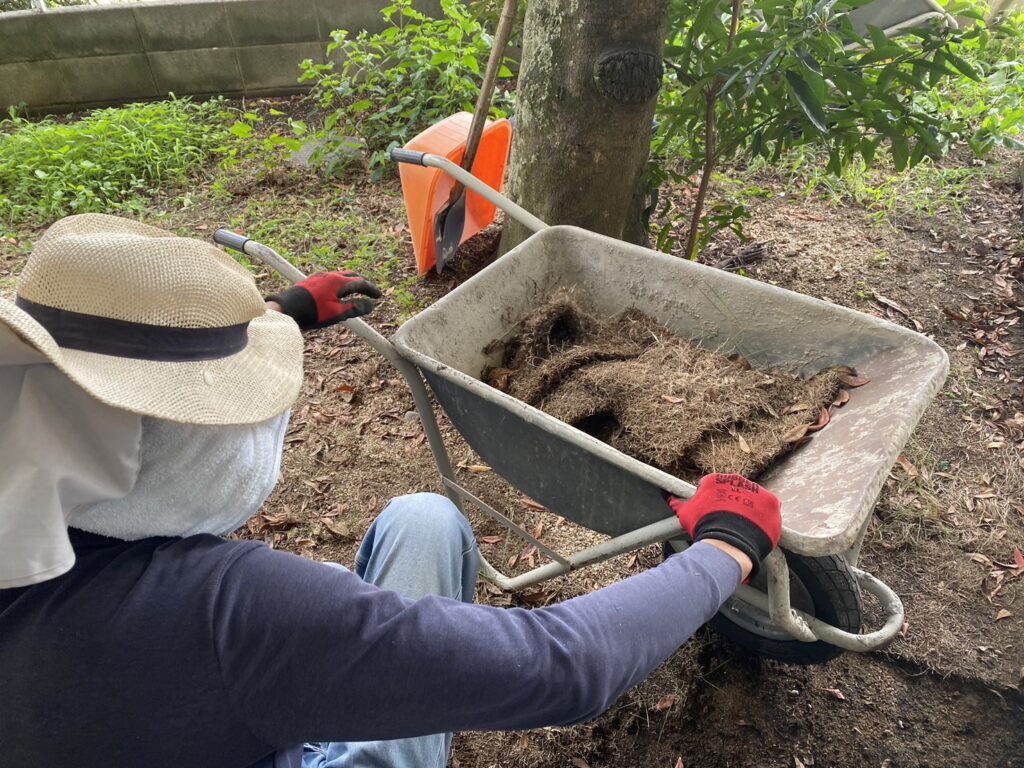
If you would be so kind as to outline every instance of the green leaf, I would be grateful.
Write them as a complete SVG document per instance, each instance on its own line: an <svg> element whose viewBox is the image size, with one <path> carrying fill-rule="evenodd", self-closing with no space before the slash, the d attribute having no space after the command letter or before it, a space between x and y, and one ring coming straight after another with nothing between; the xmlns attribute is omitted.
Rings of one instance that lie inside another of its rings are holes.
<svg viewBox="0 0 1024 768"><path fill-rule="evenodd" d="M915 166L923 160L926 148L924 142L918 140L915 145L906 167L911 168Z"/></svg>
<svg viewBox="0 0 1024 768"><path fill-rule="evenodd" d="M785 75L788 84L799 105L813 125L822 133L827 133L827 120L821 103L805 80L796 71L786 70Z"/></svg>
<svg viewBox="0 0 1024 768"><path fill-rule="evenodd" d="M253 127L247 124L240 122L235 122L228 129L230 133L241 139L249 138L253 133Z"/></svg>
<svg viewBox="0 0 1024 768"><path fill-rule="evenodd" d="M746 99L753 93L754 89L763 77L771 65L783 52L780 48L771 52L764 60L755 75L748 80L747 87L744 92L742 98Z"/></svg>
<svg viewBox="0 0 1024 768"><path fill-rule="evenodd" d="M876 151L881 141L881 137L871 138L865 137L861 139L859 146L859 151L865 163L865 165L869 167L873 165Z"/></svg>
<svg viewBox="0 0 1024 768"><path fill-rule="evenodd" d="M887 49L890 45L890 42L882 29L876 26L868 25L867 29L872 45L875 50Z"/></svg>
<svg viewBox="0 0 1024 768"><path fill-rule="evenodd" d="M702 35L707 31L712 20L720 20L721 14L721 8L719 0L704 0L693 20L691 28L691 36L696 37Z"/></svg>
<svg viewBox="0 0 1024 768"><path fill-rule="evenodd" d="M961 57L948 50L944 51L945 57L952 65L964 75L974 81L981 82L982 78L973 66Z"/></svg>
<svg viewBox="0 0 1024 768"><path fill-rule="evenodd" d="M832 149L829 153L829 159L826 167L826 171L837 177L842 175L842 166L840 153Z"/></svg>
<svg viewBox="0 0 1024 768"><path fill-rule="evenodd" d="M918 136L920 142L929 153L936 157L942 155L942 150L940 145L931 131L931 127L922 123L914 123L912 127L916 136Z"/></svg>
<svg viewBox="0 0 1024 768"><path fill-rule="evenodd" d="M910 152L908 143L903 136L894 136L891 141L891 149L895 166L898 171L906 170Z"/></svg>
<svg viewBox="0 0 1024 768"><path fill-rule="evenodd" d="M369 110L373 105L373 101L369 99L365 99L352 103L348 108L348 110L356 114Z"/></svg>

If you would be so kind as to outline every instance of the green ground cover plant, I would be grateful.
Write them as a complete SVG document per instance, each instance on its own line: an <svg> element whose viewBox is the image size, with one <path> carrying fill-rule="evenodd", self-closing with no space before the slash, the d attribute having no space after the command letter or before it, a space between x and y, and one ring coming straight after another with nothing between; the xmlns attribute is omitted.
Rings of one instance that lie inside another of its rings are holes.
<svg viewBox="0 0 1024 768"><path fill-rule="evenodd" d="M0 226L10 227L23 222L42 224L73 213L135 210L161 186L180 183L215 158L229 158L239 151L239 139L230 129L232 115L219 100L198 103L174 98L164 101L97 110L80 119L69 121L49 118L34 122L14 115L0 122Z"/></svg>
<svg viewBox="0 0 1024 768"><path fill-rule="evenodd" d="M492 41L479 19L458 0L441 0L441 17L431 18L413 8L412 0L398 0L381 11L389 26L377 33L361 32L352 37L346 29L333 32L327 55L341 57L342 63L317 64L306 59L300 81L312 83L311 97L325 115L323 125L316 137L321 145L313 160L326 160L330 172L332 159L351 156L346 150L355 139L369 149L371 175L379 180L385 169L388 149L403 145L425 128L457 112L473 110ZM493 117L506 117L514 103L514 94L508 83L513 74L507 65L501 69L490 112Z"/></svg>

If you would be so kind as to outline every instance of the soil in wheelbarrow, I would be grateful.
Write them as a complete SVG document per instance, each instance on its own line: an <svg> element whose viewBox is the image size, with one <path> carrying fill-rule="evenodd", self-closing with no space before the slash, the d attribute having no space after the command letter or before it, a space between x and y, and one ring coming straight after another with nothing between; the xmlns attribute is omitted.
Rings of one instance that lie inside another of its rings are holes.
<svg viewBox="0 0 1024 768"><path fill-rule="evenodd" d="M612 319L599 319L583 311L569 290L562 290L527 319L514 337L504 343L504 365L484 372L486 382L609 444L628 455L684 479L694 480L710 472L728 472L755 478L780 457L801 446L828 423L829 407L845 402L844 387L861 383L852 367L829 367L807 380L783 372L754 369L742 356L728 356L697 346L634 309Z"/></svg>

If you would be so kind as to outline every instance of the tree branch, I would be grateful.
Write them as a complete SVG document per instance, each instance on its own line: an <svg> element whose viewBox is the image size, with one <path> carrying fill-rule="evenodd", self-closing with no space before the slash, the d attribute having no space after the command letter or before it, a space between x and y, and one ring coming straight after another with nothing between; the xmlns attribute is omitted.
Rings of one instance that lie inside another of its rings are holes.
<svg viewBox="0 0 1024 768"><path fill-rule="evenodd" d="M719 75L708 90L706 98L705 131L705 161L684 252L688 258L694 259L696 254L697 239L707 192L715 163L715 107L723 79ZM742 0L732 0L732 12L726 53L731 51L739 25Z"/></svg>

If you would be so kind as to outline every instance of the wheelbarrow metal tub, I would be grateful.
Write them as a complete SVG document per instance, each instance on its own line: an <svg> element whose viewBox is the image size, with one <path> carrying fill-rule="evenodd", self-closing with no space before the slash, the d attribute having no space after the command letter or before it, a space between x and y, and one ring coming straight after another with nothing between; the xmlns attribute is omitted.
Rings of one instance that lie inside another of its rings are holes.
<svg viewBox="0 0 1024 768"><path fill-rule="evenodd" d="M784 458L758 480L781 498L783 513L782 547L808 557L852 551L854 561L866 524L889 470L949 369L945 351L924 336L879 319L803 295L575 228L559 226L542 230L401 327L392 339L400 354L418 366L453 424L476 452L513 485L555 513L598 532L616 536L665 519L664 490L689 497L693 486L625 455L594 438L480 381L482 370L503 362L492 341L509 339L523 319L561 287L571 287L584 310L607 317L634 307L705 348L746 357L753 365L809 376L830 365L849 364L871 383L852 391L850 400L807 445Z"/></svg>

